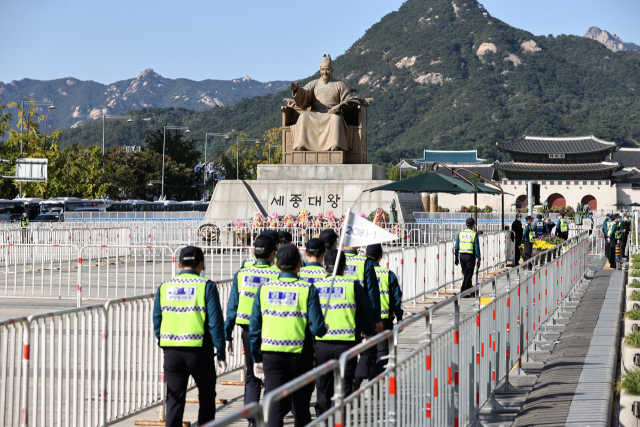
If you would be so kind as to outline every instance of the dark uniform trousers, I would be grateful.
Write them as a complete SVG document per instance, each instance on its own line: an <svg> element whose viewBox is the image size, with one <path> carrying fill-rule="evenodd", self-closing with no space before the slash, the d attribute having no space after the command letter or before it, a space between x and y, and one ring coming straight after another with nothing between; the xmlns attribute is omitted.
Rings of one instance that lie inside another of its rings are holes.
<svg viewBox="0 0 640 427"><path fill-rule="evenodd" d="M263 366L265 377L265 395L282 385L312 370L314 366L314 358L312 354L265 352L263 356ZM311 417L309 406L315 383L311 383L272 405L269 410L268 427L279 427L283 425L284 417L293 409L295 421L295 427L303 427L311 422Z"/></svg>
<svg viewBox="0 0 640 427"><path fill-rule="evenodd" d="M565 240L568 240L569 237L568 236L569 233L567 232L559 232L558 231L557 236Z"/></svg>
<svg viewBox="0 0 640 427"><path fill-rule="evenodd" d="M187 348L164 348L164 370L167 389L166 416L166 427L182 427L182 421L185 405L185 401L189 377L193 377L198 387L200 404L199 403L198 424L203 425L215 419L216 375L213 348Z"/></svg>
<svg viewBox="0 0 640 427"><path fill-rule="evenodd" d="M351 342L347 341L342 342L334 341L327 342L323 341L316 341L316 345L315 349L316 355L316 367L330 360L338 360L341 354L356 345L355 341ZM331 398L334 396L334 376L332 372L326 375L317 379L316 384L317 395L315 407L317 417L329 410L332 404ZM353 358L347 362L345 369L345 384L344 397L348 396L352 393L357 361L357 359Z"/></svg>
<svg viewBox="0 0 640 427"><path fill-rule="evenodd" d="M531 242L525 241L524 244L524 255L523 259L525 262L530 259L532 258L533 247L533 243ZM529 270L531 270L533 266L529 265Z"/></svg>
<svg viewBox="0 0 640 427"><path fill-rule="evenodd" d="M248 326L244 325L241 325L242 331L241 336L243 344L246 368L244 395L244 404L245 406L253 402L259 402L261 394L262 385L262 381L254 376L253 364L253 360L251 355L249 337ZM254 421L254 417L248 417L248 421Z"/></svg>
<svg viewBox="0 0 640 427"><path fill-rule="evenodd" d="M474 268L476 264L476 258L474 254L461 253L459 256L459 259L463 274L463 280L461 290L461 292L465 291L473 287L473 278Z"/></svg>
<svg viewBox="0 0 640 427"><path fill-rule="evenodd" d="M615 257L616 251L616 247L618 243L618 239L612 238L610 240L609 250L609 254L608 257L611 268L615 268L616 264Z"/></svg>
<svg viewBox="0 0 640 427"><path fill-rule="evenodd" d="M384 370L388 362L387 356L389 355L389 343L387 339L377 344L377 355L376 362L374 368L370 374L369 379L370 380L381 374ZM393 319L389 318L382 320L384 330L392 330L394 325L393 324Z"/></svg>
<svg viewBox="0 0 640 427"><path fill-rule="evenodd" d="M514 266L515 266L519 265L521 257L520 249L520 245L523 243L517 239L515 239L514 258Z"/></svg>
<svg viewBox="0 0 640 427"><path fill-rule="evenodd" d="M361 353L357 363L355 374L354 390L355 389L359 388L364 379L369 379L372 372L373 372L376 362L378 354L377 353L377 346L372 348Z"/></svg>
<svg viewBox="0 0 640 427"><path fill-rule="evenodd" d="M605 255L608 261L610 258L610 243L606 243L606 240L605 241ZM607 237L605 234L605 236L605 240Z"/></svg>

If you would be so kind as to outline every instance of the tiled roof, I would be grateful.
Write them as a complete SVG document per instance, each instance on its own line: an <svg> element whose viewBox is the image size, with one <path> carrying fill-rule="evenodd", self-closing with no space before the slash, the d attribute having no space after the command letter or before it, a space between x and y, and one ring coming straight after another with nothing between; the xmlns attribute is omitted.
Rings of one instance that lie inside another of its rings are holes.
<svg viewBox="0 0 640 427"><path fill-rule="evenodd" d="M640 169L640 149L630 148L620 148L619 150L613 153L611 157L613 161L621 163L624 168L630 168L634 167Z"/></svg>
<svg viewBox="0 0 640 427"><path fill-rule="evenodd" d="M476 163L474 164L482 163L485 159L477 159L477 150L459 151L431 150L424 150L423 159L415 159L416 162L426 163L441 162L447 164L452 163L463 164Z"/></svg>
<svg viewBox="0 0 640 427"><path fill-rule="evenodd" d="M500 142L496 143L497 148L504 152L532 153L569 154L590 153L604 151L612 151L617 147L615 143L601 140L593 136L579 137L565 137L561 138L525 136L510 142Z"/></svg>
<svg viewBox="0 0 640 427"><path fill-rule="evenodd" d="M449 164L447 165L455 169L461 168L465 168L479 175L488 180L498 181L499 177L497 172L491 164L484 164L480 165L476 164ZM458 176L451 173L447 168L441 167L437 169L437 173L447 176L452 177L458 178ZM458 171L461 175L468 179L470 175L468 172L462 171Z"/></svg>
<svg viewBox="0 0 640 427"><path fill-rule="evenodd" d="M619 163L608 162L581 164L544 164L504 162L500 162L496 161L493 165L494 169L511 172L563 172L574 173L587 172L612 171L619 167Z"/></svg>

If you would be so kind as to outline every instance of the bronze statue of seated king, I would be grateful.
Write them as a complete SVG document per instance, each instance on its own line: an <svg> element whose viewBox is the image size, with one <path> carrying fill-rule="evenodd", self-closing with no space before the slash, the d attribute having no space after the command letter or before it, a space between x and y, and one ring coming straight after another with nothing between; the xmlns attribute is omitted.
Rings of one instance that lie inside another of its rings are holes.
<svg viewBox="0 0 640 427"><path fill-rule="evenodd" d="M314 80L301 87L296 83L291 84L293 99L284 99L289 104L283 109L283 139L285 163L366 163L367 123L367 108L372 99L359 99L352 96L356 89L349 89L344 82L333 79L333 69L330 55L325 55L321 62L320 72L321 78Z"/></svg>

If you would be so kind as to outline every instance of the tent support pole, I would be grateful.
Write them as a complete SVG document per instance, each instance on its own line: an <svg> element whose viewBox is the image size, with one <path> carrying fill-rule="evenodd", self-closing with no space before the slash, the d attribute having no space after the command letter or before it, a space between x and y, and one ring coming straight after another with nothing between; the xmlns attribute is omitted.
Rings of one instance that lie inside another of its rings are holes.
<svg viewBox="0 0 640 427"><path fill-rule="evenodd" d="M499 189L501 192L501 202L502 206L501 219L502 222L500 230L504 230L505 213L504 206L504 192L501 186L497 184L492 181L488 180L482 176L469 170L465 168L458 168L459 171L462 170L467 172L472 175L473 175L487 183L492 185Z"/></svg>

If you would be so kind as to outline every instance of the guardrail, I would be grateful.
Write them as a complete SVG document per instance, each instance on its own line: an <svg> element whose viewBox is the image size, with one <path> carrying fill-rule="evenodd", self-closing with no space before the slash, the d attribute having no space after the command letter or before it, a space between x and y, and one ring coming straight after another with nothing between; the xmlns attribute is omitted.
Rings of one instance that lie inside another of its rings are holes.
<svg viewBox="0 0 640 427"><path fill-rule="evenodd" d="M164 402L165 394L162 351L157 344L152 321L154 294L112 300L102 305L81 307L0 321L0 425L12 426L43 425L49 426L104 425L128 418ZM229 357L226 375L243 367L242 351L236 351L233 357ZM234 341L240 345L240 327L234 330ZM217 285L231 289L228 281ZM223 293L228 300L228 289Z"/></svg>
<svg viewBox="0 0 640 427"><path fill-rule="evenodd" d="M341 368L352 358L381 341L389 339L389 359L385 371L361 389L344 398L340 394L344 387L344 369L338 369L340 376L335 381L334 407L309 425L317 425L329 421L336 425L467 425L477 423L481 406L488 404L494 409L500 407L495 399L499 384L504 380L503 388L510 388L509 371L523 358L527 359L529 349L540 337L542 324L555 318L559 318L562 308L587 267L590 245L588 232L584 232L561 245L541 253L519 266L485 281L478 286L432 306L419 314L411 316L397 324L392 331L386 331L342 354L338 363ZM328 362L321 371L316 370L298 378L267 394L262 402L263 423L267 420L270 406L273 402L307 384L310 379L331 371L327 366L336 366ZM399 361L398 338L400 333L417 322L425 322L426 340L404 358ZM474 292L476 296L473 314L464 318L460 314L461 298ZM452 326L434 336L432 330L434 319L439 313L452 319ZM244 409L205 426L210 427L226 426L239 419ZM491 302L481 307L479 295L489 287ZM498 294L497 283L504 278L507 287ZM260 414L252 407L253 413Z"/></svg>
<svg viewBox="0 0 640 427"><path fill-rule="evenodd" d="M161 353L157 348L152 326L153 294L112 300L103 305L83 307L0 322L0 376L0 421L14 426L18 418L36 415L39 425L71 425L73 420L83 420L88 424L102 425L126 418L164 402ZM589 248L588 233L583 233L561 247L544 252L520 266L482 283L480 287L492 286L493 302L481 309L478 297L475 305L484 329L474 330L476 317L459 318L460 295L444 301L398 324L394 330L388 369L367 386L383 405L376 409L369 400L365 411L371 421L395 414L393 408L401 408L415 415L427 406L415 406L417 401L427 397L414 393L421 375L409 370L403 375L396 375L397 349L397 334L421 318L430 325L436 312L453 305L455 313L453 328L432 339L429 325L426 336L436 344L427 343L411 355L438 354L440 342L445 353L452 356L457 345L456 331L463 331L463 337L478 337L462 341L465 348L457 364L462 378L468 378L489 389L479 392L480 403L491 397L492 369L500 380L507 373L506 367L495 365L505 355L505 345L517 349L508 366L519 357L527 355L527 349L544 320L556 313L586 264ZM365 412L364 399L351 395L336 407L346 416ZM227 372L242 369L243 361L239 328L235 328L234 356L229 357ZM494 357L491 370L485 363L478 368L483 377L468 376L476 357L486 357L477 349L488 343L487 357ZM391 336L391 331L386 331L352 350L360 352ZM232 281L228 280L218 284L224 314ZM505 275L509 284L507 292L497 296L495 283ZM499 252L508 233L502 232L485 238L494 240ZM419 358L400 361L397 366L401 370L421 362ZM458 368L447 364L448 357L438 356L435 366ZM520 342L518 333L509 335L509 325L518 325L524 338ZM463 388L459 394L462 403L474 393ZM456 410L465 417L465 407L461 406ZM403 249L397 254L409 255L408 249ZM411 425L411 417L399 425ZM260 414L257 408L247 408L253 413ZM492 310L496 310L497 321L492 318ZM432 246L452 249L441 244ZM402 400L400 391L408 396ZM526 269L534 266L533 273ZM409 292L406 281L403 287Z"/></svg>

